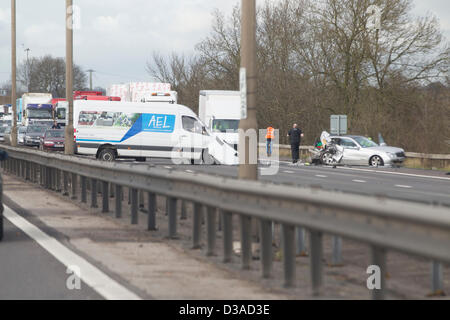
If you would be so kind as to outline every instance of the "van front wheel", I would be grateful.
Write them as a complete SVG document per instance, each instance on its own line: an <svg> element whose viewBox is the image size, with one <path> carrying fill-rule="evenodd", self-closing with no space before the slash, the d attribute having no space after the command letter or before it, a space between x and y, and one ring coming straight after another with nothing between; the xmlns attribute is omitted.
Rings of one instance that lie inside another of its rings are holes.
<svg viewBox="0 0 450 320"><path fill-rule="evenodd" d="M99 156L99 160L104 161L111 162L115 160L116 156L115 151L111 149L104 149L100 152Z"/></svg>
<svg viewBox="0 0 450 320"><path fill-rule="evenodd" d="M206 150L203 150L202 157L203 163L207 165L212 165L216 164L215 160L209 153L208 149L204 149Z"/></svg>

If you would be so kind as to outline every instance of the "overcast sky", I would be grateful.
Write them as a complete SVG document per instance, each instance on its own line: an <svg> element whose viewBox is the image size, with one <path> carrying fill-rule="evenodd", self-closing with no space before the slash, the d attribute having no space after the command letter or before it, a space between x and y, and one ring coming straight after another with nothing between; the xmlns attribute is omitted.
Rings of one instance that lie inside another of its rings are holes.
<svg viewBox="0 0 450 320"><path fill-rule="evenodd" d="M212 11L217 8L228 14L240 0L77 0L73 1L81 10L81 28L74 33L74 60L85 69L93 69L97 71L94 75L94 86L106 87L112 84L134 81L152 81L145 69L146 62L150 59L153 51L168 53L172 51L189 54L193 52L193 46L206 36L209 32L212 21ZM64 22L65 0L17 0L17 53L19 62L27 57L23 49L30 48L30 56L41 56L47 54L61 57L65 56L65 37ZM0 84L10 80L10 0L0 0ZM446 37L450 40L450 0L414 0L415 6L414 13L420 15L430 12L438 17ZM265 0L257 0L259 4Z"/></svg>

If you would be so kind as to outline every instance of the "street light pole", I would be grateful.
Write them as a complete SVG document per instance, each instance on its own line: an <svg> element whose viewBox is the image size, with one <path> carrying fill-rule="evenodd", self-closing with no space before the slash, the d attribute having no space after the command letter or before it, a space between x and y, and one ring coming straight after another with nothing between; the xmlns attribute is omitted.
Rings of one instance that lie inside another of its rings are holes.
<svg viewBox="0 0 450 320"><path fill-rule="evenodd" d="M247 98L247 119L241 119L239 127L239 144L245 144L239 148L241 151L245 150L245 152L239 152L240 161L239 170L239 179L254 180L258 180L258 145L257 132L258 126L256 116L256 93L257 89L256 50L256 0L242 0L241 33L241 68L246 68ZM256 140L252 142L249 137L245 133L249 130L255 130ZM252 158L255 163L249 163Z"/></svg>
<svg viewBox="0 0 450 320"><path fill-rule="evenodd" d="M92 75L93 77L93 72L95 72L95 70L90 69L86 71L89 72L90 76L90 89L92 92L93 88L93 80Z"/></svg>
<svg viewBox="0 0 450 320"><path fill-rule="evenodd" d="M68 103L68 123L65 130L65 155L73 155L75 145L74 138L73 115L73 11L72 0L66 0L66 99Z"/></svg>
<svg viewBox="0 0 450 320"><path fill-rule="evenodd" d="M11 138L11 145L16 148L17 144L17 119L16 90L16 65L17 67L16 60L16 0L11 0L11 41L12 63L12 76L11 74L12 79L11 100L13 119L12 123Z"/></svg>
<svg viewBox="0 0 450 320"><path fill-rule="evenodd" d="M29 51L31 51L32 50L28 48L26 49L25 50L27 54L27 71L26 69L27 75L27 92L30 92L30 72L29 55Z"/></svg>

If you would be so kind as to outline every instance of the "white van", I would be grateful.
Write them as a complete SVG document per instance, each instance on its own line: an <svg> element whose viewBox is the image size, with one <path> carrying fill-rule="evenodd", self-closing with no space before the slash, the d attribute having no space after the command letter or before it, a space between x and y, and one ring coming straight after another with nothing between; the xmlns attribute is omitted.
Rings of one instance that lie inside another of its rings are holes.
<svg viewBox="0 0 450 320"><path fill-rule="evenodd" d="M106 161L111 161L117 158L133 158L144 162L146 157L158 158L185 159L192 163L210 163L237 164L238 160L237 153L225 143L223 147L218 140L214 138L190 108L180 105L161 102L147 103L75 100L74 105L74 124L77 153L87 155L94 155L99 159Z"/></svg>

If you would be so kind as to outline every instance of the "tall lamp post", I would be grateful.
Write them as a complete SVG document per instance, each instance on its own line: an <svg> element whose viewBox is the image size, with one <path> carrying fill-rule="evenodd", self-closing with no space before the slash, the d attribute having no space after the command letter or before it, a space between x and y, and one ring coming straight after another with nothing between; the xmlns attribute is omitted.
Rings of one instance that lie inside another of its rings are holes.
<svg viewBox="0 0 450 320"><path fill-rule="evenodd" d="M66 0L66 97L68 104L68 123L65 130L65 155L73 155L75 145L74 138L73 115L73 9L72 0Z"/></svg>
<svg viewBox="0 0 450 320"><path fill-rule="evenodd" d="M12 128L11 135L11 145L16 148L17 144L17 116L16 93L16 66L17 68L16 61L16 0L11 0L11 41L12 63L12 76L11 102L13 114Z"/></svg>
<svg viewBox="0 0 450 320"><path fill-rule="evenodd" d="M251 143L250 138L244 134L249 130L255 130L255 135L258 128L256 116L256 93L257 89L256 50L256 0L242 0L241 33L241 68L245 68L246 72L247 94L247 118L240 121L239 132L239 143L241 146L240 150L246 152L239 152L240 161L239 170L239 179L254 180L258 180L258 163L257 165L258 143L257 138ZM251 160L256 160L255 163L250 163ZM256 155L251 153L256 151Z"/></svg>

